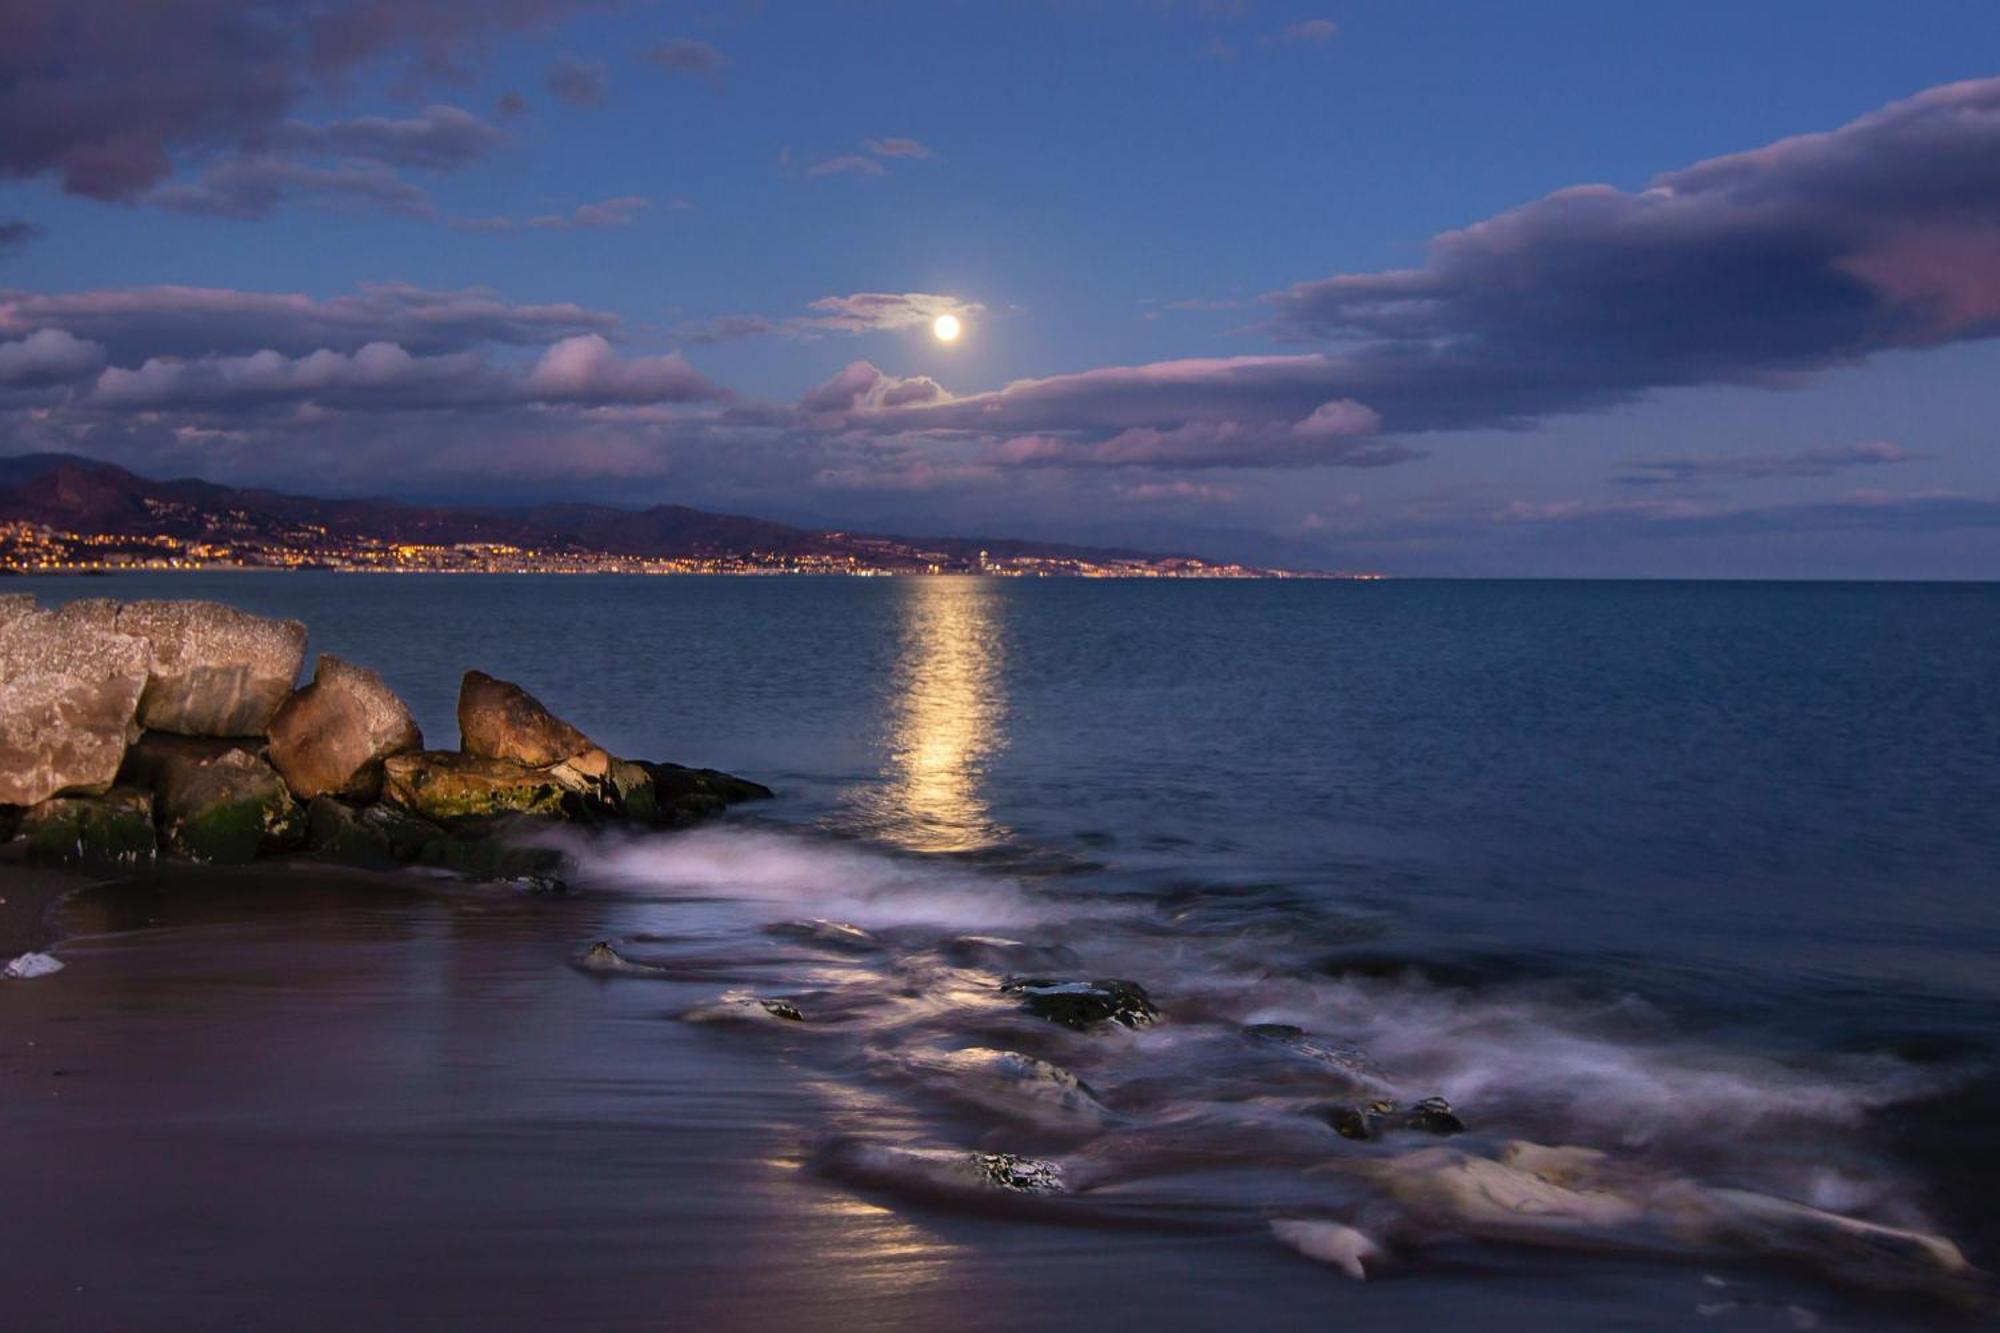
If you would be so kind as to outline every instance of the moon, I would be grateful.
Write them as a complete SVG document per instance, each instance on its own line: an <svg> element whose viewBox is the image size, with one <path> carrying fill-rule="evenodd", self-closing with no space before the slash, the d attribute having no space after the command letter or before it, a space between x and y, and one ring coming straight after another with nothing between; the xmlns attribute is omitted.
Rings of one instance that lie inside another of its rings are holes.
<svg viewBox="0 0 2000 1333"><path fill-rule="evenodd" d="M961 334L961 323L957 317L949 313L938 315L932 326L935 337L940 341L948 343L956 341Z"/></svg>

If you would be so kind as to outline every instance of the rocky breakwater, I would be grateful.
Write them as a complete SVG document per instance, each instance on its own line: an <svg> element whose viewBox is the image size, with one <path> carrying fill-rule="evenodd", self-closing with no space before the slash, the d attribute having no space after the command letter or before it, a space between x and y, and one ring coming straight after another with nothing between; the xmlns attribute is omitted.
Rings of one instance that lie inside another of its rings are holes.
<svg viewBox="0 0 2000 1333"><path fill-rule="evenodd" d="M306 685L295 688L304 661L307 628L210 602L85 600L48 611L19 595L0 597L0 840L23 840L28 860L112 867L167 856L220 864L288 854L381 870L416 863L483 879L532 879L546 886L561 857L528 836L554 822L683 827L769 790L720 772L614 757L518 686L473 670L465 674L459 700L460 750L429 750L407 706L373 671L323 653Z"/></svg>

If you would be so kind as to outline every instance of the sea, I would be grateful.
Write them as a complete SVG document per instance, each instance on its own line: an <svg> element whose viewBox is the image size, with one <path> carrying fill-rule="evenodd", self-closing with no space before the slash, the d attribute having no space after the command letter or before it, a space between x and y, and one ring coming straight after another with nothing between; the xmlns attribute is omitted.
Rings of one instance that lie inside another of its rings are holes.
<svg viewBox="0 0 2000 1333"><path fill-rule="evenodd" d="M0 990L0 1324L16 1329L1833 1329L1985 1326L1980 1282L1909 1282L1900 1256L1837 1232L1793 1242L1626 1218L1604 1229L1491 1222L1424 1191L1470 1157L1516 1162L1519 1142L1601 1152L1605 1198L1765 1197L1952 1239L1982 1269L2000 1254L2000 584L668 578L211 573L6 581L43 599L201 597L307 622L310 648L372 667L408 701L433 746L454 746L457 680L470 667L518 682L615 753L731 770L778 792L693 832L566 834L572 891L554 897L425 877L348 881L287 869L148 877L67 904L61 974ZM1004 980L1139 982L1159 1021L1072 1031L1026 1011ZM961 1188L962 1162L1053 1163L1063 1193ZM1464 1132L1441 1137L1403 1118L1424 1097L1445 1097ZM1365 1141L1335 1131L1343 1107L1375 1127ZM602 940L626 965L587 964Z"/></svg>

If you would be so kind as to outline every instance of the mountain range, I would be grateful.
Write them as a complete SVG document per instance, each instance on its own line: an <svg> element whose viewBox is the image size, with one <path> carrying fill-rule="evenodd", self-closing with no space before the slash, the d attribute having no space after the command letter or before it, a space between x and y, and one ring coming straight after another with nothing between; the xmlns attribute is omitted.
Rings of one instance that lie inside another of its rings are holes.
<svg viewBox="0 0 2000 1333"><path fill-rule="evenodd" d="M432 548L493 547L565 557L598 557L626 561L706 561L780 568L850 564L858 571L957 570L1021 566L1013 572L1262 573L1188 556L995 538L918 537L812 530L758 518L668 504L639 510L583 503L553 503L513 509L412 504L385 498L325 499L234 487L196 479L152 480L113 464L62 454L0 456L0 524L26 524L53 534L93 539L93 549L119 538L170 548L228 549L248 563L339 563L338 552L406 545Z"/></svg>

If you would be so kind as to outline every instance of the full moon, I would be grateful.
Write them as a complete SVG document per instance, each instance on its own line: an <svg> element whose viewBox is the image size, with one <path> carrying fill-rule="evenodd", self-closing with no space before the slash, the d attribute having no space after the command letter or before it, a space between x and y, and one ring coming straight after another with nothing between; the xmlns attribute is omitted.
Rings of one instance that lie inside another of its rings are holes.
<svg viewBox="0 0 2000 1333"><path fill-rule="evenodd" d="M933 324L933 331L936 338L947 343L957 340L961 332L960 320L952 314L942 314L936 318Z"/></svg>

